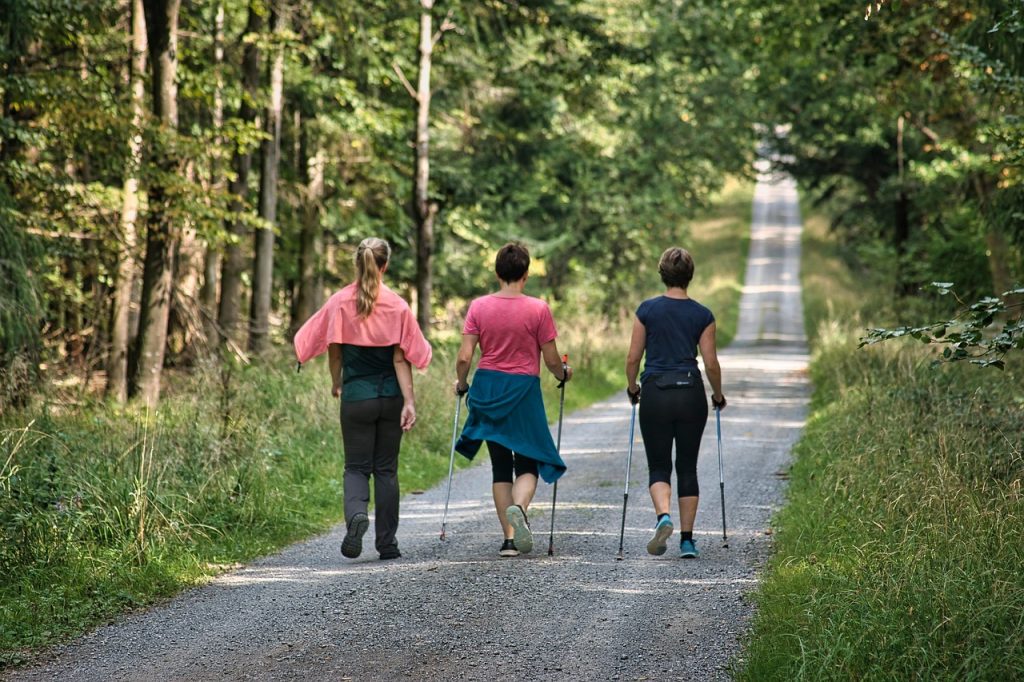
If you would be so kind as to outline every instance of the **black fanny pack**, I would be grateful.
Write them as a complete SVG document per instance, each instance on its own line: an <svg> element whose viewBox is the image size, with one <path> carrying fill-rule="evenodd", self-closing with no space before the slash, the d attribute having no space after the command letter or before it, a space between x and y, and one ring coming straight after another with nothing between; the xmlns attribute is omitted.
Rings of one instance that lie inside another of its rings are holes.
<svg viewBox="0 0 1024 682"><path fill-rule="evenodd" d="M694 388L702 386L702 380L699 370L685 370L683 371L671 372L651 377L655 386L660 389L671 389Z"/></svg>

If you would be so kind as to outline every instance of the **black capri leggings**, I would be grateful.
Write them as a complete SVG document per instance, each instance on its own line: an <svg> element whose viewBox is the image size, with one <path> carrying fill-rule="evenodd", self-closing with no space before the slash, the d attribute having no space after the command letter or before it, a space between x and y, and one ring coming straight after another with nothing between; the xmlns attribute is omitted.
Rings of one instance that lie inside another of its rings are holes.
<svg viewBox="0 0 1024 682"><path fill-rule="evenodd" d="M513 473L518 477L525 474L538 475L538 465L537 461L520 454L514 452L502 444L487 440L488 450L492 465L493 483L513 483Z"/></svg>
<svg viewBox="0 0 1024 682"><path fill-rule="evenodd" d="M642 397L639 408L639 420L649 468L649 485L659 482L671 484L673 440L676 447L676 460L675 464L678 487L678 497L699 496L696 466L702 437L708 416L708 406L702 383L694 387L661 389L649 381L642 386Z"/></svg>

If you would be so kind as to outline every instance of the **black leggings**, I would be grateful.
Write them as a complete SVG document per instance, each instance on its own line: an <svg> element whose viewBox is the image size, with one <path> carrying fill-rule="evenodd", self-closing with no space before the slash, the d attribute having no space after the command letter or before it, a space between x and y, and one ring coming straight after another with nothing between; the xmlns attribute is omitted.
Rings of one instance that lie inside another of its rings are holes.
<svg viewBox="0 0 1024 682"><path fill-rule="evenodd" d="M487 440L488 449L492 465L493 483L513 483L513 473L517 477L526 474L538 475L538 465L537 461L520 454L514 452L502 444Z"/></svg>
<svg viewBox="0 0 1024 682"><path fill-rule="evenodd" d="M696 466L702 437L708 416L708 407L702 383L695 387L671 389L660 389L650 381L644 383L639 410L639 420L649 468L649 485L659 482L671 484L673 440L676 447L676 471L679 497L699 496Z"/></svg>

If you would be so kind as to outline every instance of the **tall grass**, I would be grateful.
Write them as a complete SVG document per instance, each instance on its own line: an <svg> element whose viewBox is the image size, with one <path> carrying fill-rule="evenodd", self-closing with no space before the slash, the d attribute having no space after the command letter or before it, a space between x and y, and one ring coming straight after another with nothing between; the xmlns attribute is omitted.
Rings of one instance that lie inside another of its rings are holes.
<svg viewBox="0 0 1024 682"><path fill-rule="evenodd" d="M892 323L895 317L884 286L846 267L837 248L825 236L821 219L809 220L804 263L805 308L813 341L814 403L805 435L797 447L786 508L775 517L775 553L756 599L759 608L748 652L737 673L741 680L938 679L997 680L1018 678L1024 668L1024 495L1024 362L1017 357L1003 373L963 365L932 368L930 349L894 343L857 351L856 340L866 322Z"/></svg>

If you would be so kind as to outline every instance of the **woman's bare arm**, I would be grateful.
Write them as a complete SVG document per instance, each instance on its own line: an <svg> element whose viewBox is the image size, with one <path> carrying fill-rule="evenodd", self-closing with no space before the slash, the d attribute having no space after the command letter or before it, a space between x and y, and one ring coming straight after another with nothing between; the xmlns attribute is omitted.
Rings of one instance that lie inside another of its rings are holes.
<svg viewBox="0 0 1024 682"><path fill-rule="evenodd" d="M637 377L639 372L640 364L644 354L646 345L646 329L639 319L635 318L631 334L630 345L627 354L625 367L627 382L627 391L635 396L639 391L639 387L637 383Z"/></svg>
<svg viewBox="0 0 1024 682"><path fill-rule="evenodd" d="M479 335L464 334L462 338L462 342L457 355L456 366L457 378L455 386L456 395L461 395L468 387L468 374L471 367L473 358L479 339Z"/></svg>
<svg viewBox="0 0 1024 682"><path fill-rule="evenodd" d="M395 345L394 350L393 361L398 382L403 398L403 405L400 420L402 431L409 431L413 426L416 420L415 399L413 384L412 368L400 346Z"/></svg>
<svg viewBox="0 0 1024 682"><path fill-rule="evenodd" d="M332 381L332 396L337 398L341 396L342 390L342 348L340 344L330 344L328 348L329 368Z"/></svg>
<svg viewBox="0 0 1024 682"><path fill-rule="evenodd" d="M724 396L722 390L722 376L720 364L717 356L716 341L716 325L713 321L702 333L699 340L699 346L704 365L705 373L711 385L712 391L712 400L724 408Z"/></svg>
<svg viewBox="0 0 1024 682"><path fill-rule="evenodd" d="M563 363L562 358L559 354L555 340L553 339L541 346L542 357L547 368L559 381L563 380L567 381L572 378L573 372L572 367L563 368Z"/></svg>

